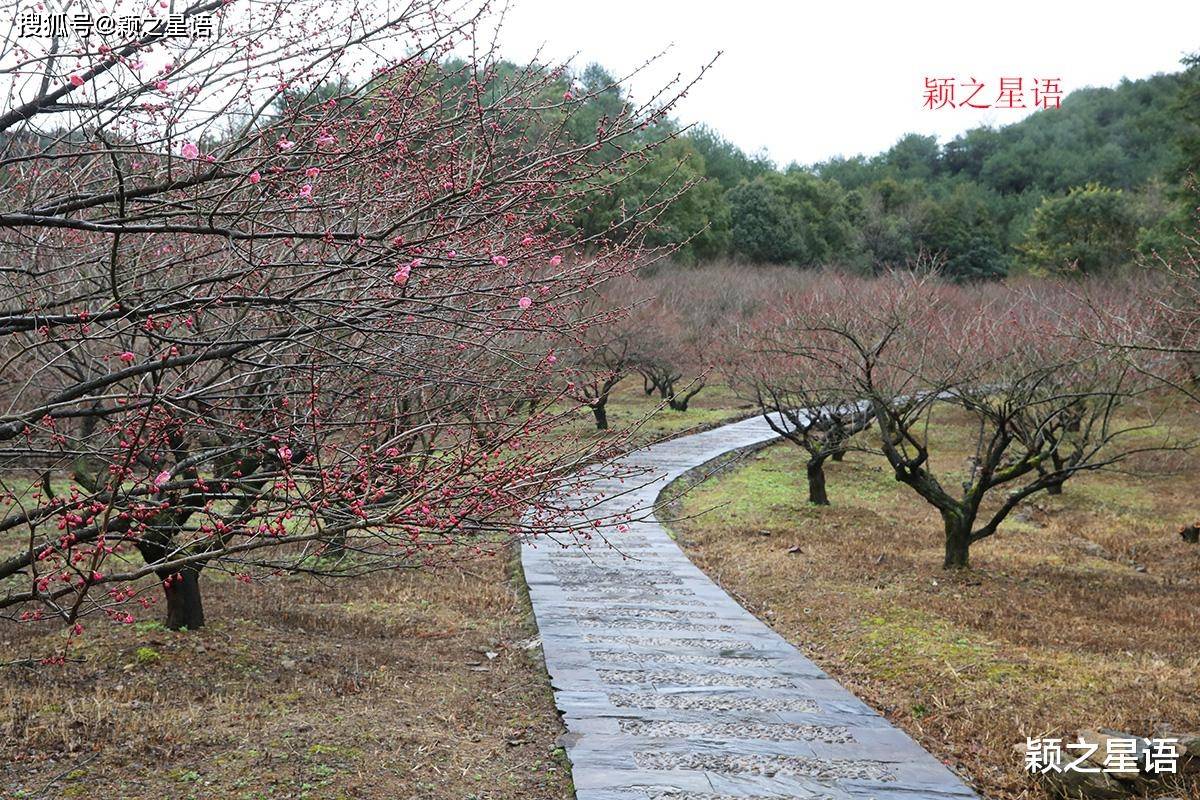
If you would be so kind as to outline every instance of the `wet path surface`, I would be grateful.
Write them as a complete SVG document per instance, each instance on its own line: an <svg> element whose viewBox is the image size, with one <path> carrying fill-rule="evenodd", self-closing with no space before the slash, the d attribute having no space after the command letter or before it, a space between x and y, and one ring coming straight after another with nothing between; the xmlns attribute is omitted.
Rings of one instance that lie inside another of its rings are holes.
<svg viewBox="0 0 1200 800"><path fill-rule="evenodd" d="M546 541L524 548L522 558L556 700L568 730L564 740L579 800L732 800L736 798L832 800L906 800L978 797L936 759L830 678L792 646L749 613L693 565L656 521L633 521L626 531L605 533L629 558L600 543L588 549L564 549ZM594 490L602 494L601 513L646 517L663 487L682 474L731 450L774 439L775 435L760 417L666 442L631 454L617 463L648 470L637 478L596 480Z"/></svg>

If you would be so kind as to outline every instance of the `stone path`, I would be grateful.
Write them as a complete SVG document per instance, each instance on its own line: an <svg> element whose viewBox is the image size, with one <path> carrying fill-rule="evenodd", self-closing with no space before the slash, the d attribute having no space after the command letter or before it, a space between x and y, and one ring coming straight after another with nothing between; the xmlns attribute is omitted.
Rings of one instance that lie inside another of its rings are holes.
<svg viewBox="0 0 1200 800"><path fill-rule="evenodd" d="M565 549L546 541L523 548L523 565L557 703L568 729L564 739L579 800L733 800L737 798L831 800L909 800L977 797L957 777L908 737L836 683L777 634L746 611L693 565L655 521L634 521L625 532L605 531L630 559L605 546ZM593 486L604 494L601 512L645 514L671 479L728 451L776 437L762 418L754 418L637 451L617 463L649 469L647 476L626 480L598 479Z"/></svg>

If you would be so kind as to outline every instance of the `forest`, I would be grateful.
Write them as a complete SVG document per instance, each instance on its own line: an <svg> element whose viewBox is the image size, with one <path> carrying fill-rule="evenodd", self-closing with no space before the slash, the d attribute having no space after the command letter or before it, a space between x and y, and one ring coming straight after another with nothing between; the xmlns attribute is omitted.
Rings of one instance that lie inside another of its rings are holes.
<svg viewBox="0 0 1200 800"><path fill-rule="evenodd" d="M619 216L619 210L667 187L683 194L658 220L650 243L684 242L676 258L687 264L718 259L809 267L835 265L860 274L875 274L913 262L923 254L937 257L946 277L965 280L1077 270L1084 273L1109 272L1156 253L1170 254L1195 205L1195 189L1187 179L1200 164L1200 57L1185 57L1182 72L1124 81L1114 87L1078 89L1063 99L1061 108L1036 112L1019 122L1001 127L977 127L941 145L933 136L907 134L882 154L834 158L817 164L778 166L761 154L747 154L704 124L681 131L668 119L646 133L651 136L677 135L581 222L588 233L600 233ZM601 118L618 110L624 100L611 75L594 65L582 71L576 82L596 98L577 119L573 132L582 142Z"/></svg>

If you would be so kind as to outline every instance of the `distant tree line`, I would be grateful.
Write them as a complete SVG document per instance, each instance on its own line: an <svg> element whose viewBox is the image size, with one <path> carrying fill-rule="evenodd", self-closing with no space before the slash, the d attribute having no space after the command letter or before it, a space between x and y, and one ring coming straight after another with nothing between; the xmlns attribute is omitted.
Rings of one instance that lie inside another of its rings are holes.
<svg viewBox="0 0 1200 800"><path fill-rule="evenodd" d="M1037 112L1012 126L975 128L942 145L932 136L907 134L885 153L779 168L761 154L749 155L705 125L682 130L665 116L641 132L644 137L671 140L636 167L633 177L594 197L573 222L586 236L618 236L627 219L623 209L645 206L647 196L677 196L676 201L660 210L651 233L651 244L681 244L674 258L686 264L720 259L808 267L832 265L860 274L875 274L931 257L940 262L942 273L954 280L994 278L1014 273L1107 272L1154 253L1169 256L1181 230L1192 230L1197 202L1193 180L1200 169L1200 55L1184 58L1182 72L1123 82L1115 88L1081 88L1065 98L1060 109ZM574 78L575 87L592 99L589 109L573 118L570 134L584 144L629 102L605 69L593 65Z"/></svg>

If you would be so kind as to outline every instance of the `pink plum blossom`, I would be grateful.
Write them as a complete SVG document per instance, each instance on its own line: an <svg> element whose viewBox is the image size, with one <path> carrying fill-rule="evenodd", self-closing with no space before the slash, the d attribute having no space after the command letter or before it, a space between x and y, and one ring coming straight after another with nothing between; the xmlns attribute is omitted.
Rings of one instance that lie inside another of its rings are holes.
<svg viewBox="0 0 1200 800"><path fill-rule="evenodd" d="M70 82L72 86L78 87L84 85L84 79L80 76L76 74L70 75Z"/></svg>
<svg viewBox="0 0 1200 800"><path fill-rule="evenodd" d="M261 180L261 176L260 172L256 170L251 173L248 177L249 182L252 184L258 184Z"/></svg>
<svg viewBox="0 0 1200 800"><path fill-rule="evenodd" d="M408 280L411 270L411 265L406 264L399 267L393 277L393 282L397 285L404 285Z"/></svg>
<svg viewBox="0 0 1200 800"><path fill-rule="evenodd" d="M126 351L120 354L119 358L123 363L128 364L132 363L135 359L135 354L129 351Z"/></svg>
<svg viewBox="0 0 1200 800"><path fill-rule="evenodd" d="M278 142L278 148L283 151L287 151L293 149L295 146L295 142L292 141L285 138L281 138Z"/></svg>
<svg viewBox="0 0 1200 800"><path fill-rule="evenodd" d="M159 488L163 487L167 483L168 483L171 477L171 472L168 470L163 470L154 478L154 485Z"/></svg>
<svg viewBox="0 0 1200 800"><path fill-rule="evenodd" d="M186 159L192 160L199 156L199 148L195 143L187 142L181 147L181 155Z"/></svg>
<svg viewBox="0 0 1200 800"><path fill-rule="evenodd" d="M311 198L313 192L313 188L311 184L305 183L299 190L299 196L303 198Z"/></svg>
<svg viewBox="0 0 1200 800"><path fill-rule="evenodd" d="M550 266L555 267L561 265L562 261L562 257L559 255L555 255L549 260Z"/></svg>
<svg viewBox="0 0 1200 800"><path fill-rule="evenodd" d="M169 85L167 80L163 79L159 79L155 84L155 88L159 91L167 91Z"/></svg>
<svg viewBox="0 0 1200 800"><path fill-rule="evenodd" d="M278 449L278 455L281 461L285 463L290 463L293 455L291 448L286 445L281 445Z"/></svg>
<svg viewBox="0 0 1200 800"><path fill-rule="evenodd" d="M526 235L521 241L522 246L528 246L533 244L534 239L531 235Z"/></svg>
<svg viewBox="0 0 1200 800"><path fill-rule="evenodd" d="M497 255L492 257L493 264L499 267L503 268L508 266L509 262L505 256L501 255Z"/></svg>
<svg viewBox="0 0 1200 800"><path fill-rule="evenodd" d="M522 296L518 302L518 306L523 310L531 308L533 302L531 298L527 296Z"/></svg>
<svg viewBox="0 0 1200 800"><path fill-rule="evenodd" d="M320 168L315 166L307 168L305 173L307 177L312 178L316 178L320 173Z"/></svg>

